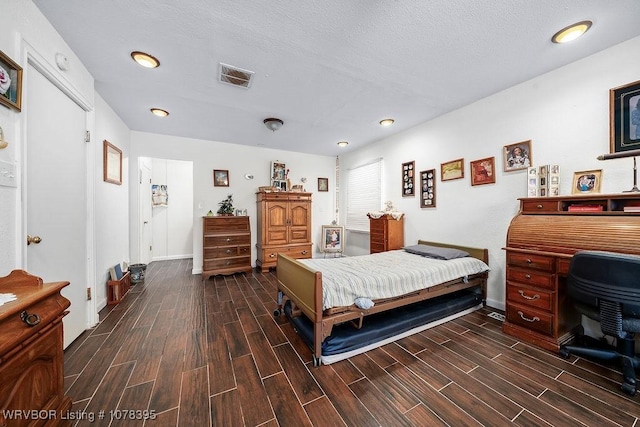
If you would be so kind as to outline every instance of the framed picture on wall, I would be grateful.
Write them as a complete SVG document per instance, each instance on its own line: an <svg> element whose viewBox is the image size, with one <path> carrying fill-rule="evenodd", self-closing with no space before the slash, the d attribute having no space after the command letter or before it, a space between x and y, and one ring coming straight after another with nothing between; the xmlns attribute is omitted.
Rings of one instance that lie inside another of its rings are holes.
<svg viewBox="0 0 640 427"><path fill-rule="evenodd" d="M615 153L633 150L640 149L640 80L635 82L615 88L610 90L610 152Z"/></svg>
<svg viewBox="0 0 640 427"><path fill-rule="evenodd" d="M105 139L103 142L103 180L106 182L121 185L122 183L122 151L117 147Z"/></svg>
<svg viewBox="0 0 640 427"><path fill-rule="evenodd" d="M328 178L318 178L318 191L321 192L327 192L328 190Z"/></svg>
<svg viewBox="0 0 640 427"><path fill-rule="evenodd" d="M419 173L420 178L420 208L427 208L436 207L436 190L435 192L436 185L435 180L436 171L437 170L433 169L422 171Z"/></svg>
<svg viewBox="0 0 640 427"><path fill-rule="evenodd" d="M495 157L490 157L473 161L470 162L471 178L471 184L472 186L496 183L495 172Z"/></svg>
<svg viewBox="0 0 640 427"><path fill-rule="evenodd" d="M228 187L229 185L229 171L227 170L214 170L213 172L214 184L215 187Z"/></svg>
<svg viewBox="0 0 640 427"><path fill-rule="evenodd" d="M441 181L445 181L459 179L464 177L464 159L462 158L446 162L441 164Z"/></svg>
<svg viewBox="0 0 640 427"><path fill-rule="evenodd" d="M404 163L402 165L402 196L405 197L415 196L415 160L410 162Z"/></svg>
<svg viewBox="0 0 640 427"><path fill-rule="evenodd" d="M3 104L18 111L21 111L22 79L22 68L4 53L0 50L0 104Z"/></svg>
<svg viewBox="0 0 640 427"><path fill-rule="evenodd" d="M526 169L532 166L532 153L531 140L528 140L504 146L503 149L503 170L507 172Z"/></svg>

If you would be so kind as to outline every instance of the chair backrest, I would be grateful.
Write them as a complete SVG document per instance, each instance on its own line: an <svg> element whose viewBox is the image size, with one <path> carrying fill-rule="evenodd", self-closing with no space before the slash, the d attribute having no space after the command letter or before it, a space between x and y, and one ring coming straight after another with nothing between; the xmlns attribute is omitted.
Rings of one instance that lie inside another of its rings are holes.
<svg viewBox="0 0 640 427"><path fill-rule="evenodd" d="M595 307L599 307L602 301L620 305L622 316L640 318L640 256L608 252L594 251L579 251L572 257L567 280L568 291L570 298Z"/></svg>

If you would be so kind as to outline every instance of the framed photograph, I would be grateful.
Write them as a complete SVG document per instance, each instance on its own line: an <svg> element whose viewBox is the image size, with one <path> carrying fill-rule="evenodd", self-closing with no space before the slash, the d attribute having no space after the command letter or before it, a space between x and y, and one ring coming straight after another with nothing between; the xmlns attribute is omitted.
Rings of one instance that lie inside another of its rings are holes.
<svg viewBox="0 0 640 427"><path fill-rule="evenodd" d="M496 182L495 173L495 157L491 157L472 161L470 162L471 178L471 185L474 186L478 185L491 184Z"/></svg>
<svg viewBox="0 0 640 427"><path fill-rule="evenodd" d="M103 180L106 182L121 185L122 183L122 151L117 147L105 139L103 142L103 158L104 176Z"/></svg>
<svg viewBox="0 0 640 427"><path fill-rule="evenodd" d="M533 165L532 158L532 153L531 140L528 140L504 146L503 149L503 167L505 172L527 169Z"/></svg>
<svg viewBox="0 0 640 427"><path fill-rule="evenodd" d="M459 179L464 177L464 159L462 158L460 159L454 160L447 162L441 164L441 181L445 181Z"/></svg>
<svg viewBox="0 0 640 427"><path fill-rule="evenodd" d="M322 243L321 252L339 253L343 253L344 243L344 227L335 225L322 225Z"/></svg>
<svg viewBox="0 0 640 427"><path fill-rule="evenodd" d="M229 171L227 170L214 170L213 173L214 186L217 187L229 187Z"/></svg>
<svg viewBox="0 0 640 427"><path fill-rule="evenodd" d="M610 90L610 152L615 153L638 149L640 149L640 80L632 83L619 87Z"/></svg>
<svg viewBox="0 0 640 427"><path fill-rule="evenodd" d="M328 178L318 178L318 191L321 192L327 192L328 190Z"/></svg>
<svg viewBox="0 0 640 427"><path fill-rule="evenodd" d="M434 168L429 170L421 171L419 175L420 177L420 208L429 208L436 207L436 193L435 189L436 181L436 171Z"/></svg>
<svg viewBox="0 0 640 427"><path fill-rule="evenodd" d="M572 188L572 194L587 194L600 193L601 182L602 176L602 169L598 170L594 170L575 172L574 174Z"/></svg>
<svg viewBox="0 0 640 427"><path fill-rule="evenodd" d="M18 111L21 111L22 79L22 68L4 53L5 52L0 51L0 104L3 104Z"/></svg>
<svg viewBox="0 0 640 427"><path fill-rule="evenodd" d="M415 160L410 162L404 163L402 165L402 197L410 197L415 195Z"/></svg>

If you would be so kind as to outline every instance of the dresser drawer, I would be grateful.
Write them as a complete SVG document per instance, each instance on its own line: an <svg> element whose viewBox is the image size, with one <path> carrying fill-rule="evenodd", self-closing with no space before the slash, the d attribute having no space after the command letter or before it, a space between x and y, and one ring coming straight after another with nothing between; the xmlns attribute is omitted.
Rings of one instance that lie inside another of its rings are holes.
<svg viewBox="0 0 640 427"><path fill-rule="evenodd" d="M533 201L522 201L522 211L525 213L533 213L537 212L544 213L557 212L559 209L559 205L557 201L544 201L537 200Z"/></svg>
<svg viewBox="0 0 640 427"><path fill-rule="evenodd" d="M203 263L203 270L207 271L211 270L231 268L240 267L251 266L251 260L249 255L245 257L224 258L216 259L205 259Z"/></svg>
<svg viewBox="0 0 640 427"><path fill-rule="evenodd" d="M215 217L209 218L205 217L203 230L204 234L225 232L242 231L249 231L249 219L245 216L230 216L228 217Z"/></svg>
<svg viewBox="0 0 640 427"><path fill-rule="evenodd" d="M510 303L515 303L552 312L555 293L537 288L531 288L524 286L520 286L519 284L507 283L507 301Z"/></svg>
<svg viewBox="0 0 640 427"><path fill-rule="evenodd" d="M286 255L292 258L299 259L311 258L311 245L302 245L298 246L294 246L272 247L263 249L259 255L259 259L264 262L276 262L278 253Z"/></svg>
<svg viewBox="0 0 640 427"><path fill-rule="evenodd" d="M522 269L507 267L507 272L506 274L508 282L517 282L522 284L526 284L530 286L536 286L546 288L551 290L555 290L555 277L553 274L543 273L528 269Z"/></svg>
<svg viewBox="0 0 640 427"><path fill-rule="evenodd" d="M250 246L245 246L219 247L207 248L205 247L203 255L204 259L223 258L239 256L250 256Z"/></svg>
<svg viewBox="0 0 640 427"><path fill-rule="evenodd" d="M382 220L370 220L370 232L373 233L379 233L384 234L385 232L386 227L387 223L386 220L380 219Z"/></svg>
<svg viewBox="0 0 640 427"><path fill-rule="evenodd" d="M550 272L554 272L555 263L554 258L549 256L530 254L526 254L508 251L507 254L507 265L512 266L523 267L529 269L541 270Z"/></svg>
<svg viewBox="0 0 640 427"><path fill-rule="evenodd" d="M508 322L515 324L528 329L552 336L553 332L554 315L524 306L510 303L508 304L506 316Z"/></svg>
<svg viewBox="0 0 640 427"><path fill-rule="evenodd" d="M240 235L231 235L209 236L204 236L204 247L230 246L251 245L251 238L250 234L242 234Z"/></svg>

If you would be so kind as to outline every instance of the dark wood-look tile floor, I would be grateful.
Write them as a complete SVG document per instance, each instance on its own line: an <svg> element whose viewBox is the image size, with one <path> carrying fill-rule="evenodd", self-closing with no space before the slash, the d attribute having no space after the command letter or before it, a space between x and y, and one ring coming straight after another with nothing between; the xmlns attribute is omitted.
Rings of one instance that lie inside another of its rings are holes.
<svg viewBox="0 0 640 427"><path fill-rule="evenodd" d="M490 426L511 425L534 426L639 426L640 397L628 397L619 390L620 372L574 357L567 361L550 352L524 344L502 333L500 322L487 316L492 310L486 308L370 352L327 366L313 367L311 353L285 318L272 318L276 295L275 272L218 276L203 283L199 275L191 275L191 260L152 262L147 269L144 283L136 284L120 304L103 310L100 325L84 333L65 352L65 386L80 426L369 426Z"/></svg>

